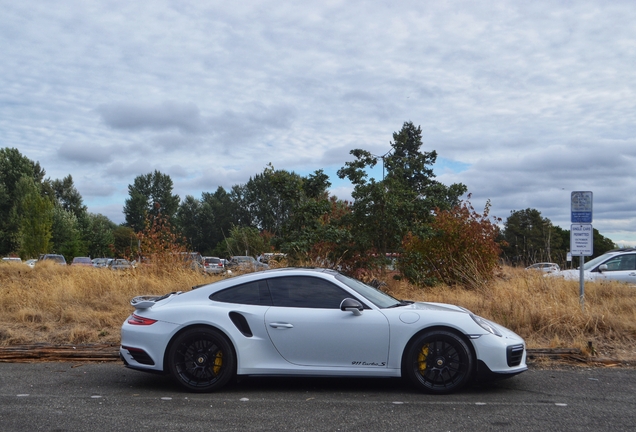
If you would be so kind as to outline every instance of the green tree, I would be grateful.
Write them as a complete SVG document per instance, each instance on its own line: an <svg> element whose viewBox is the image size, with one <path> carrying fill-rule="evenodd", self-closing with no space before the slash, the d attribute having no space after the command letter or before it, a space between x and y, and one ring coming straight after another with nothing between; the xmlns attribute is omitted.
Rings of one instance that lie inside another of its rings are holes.
<svg viewBox="0 0 636 432"><path fill-rule="evenodd" d="M274 245L281 251L286 253L288 258L292 263L309 264L325 266L342 267L342 257L350 247L352 238L348 226L343 225L343 217L350 214L348 203L329 196L328 189L331 185L326 174L322 170L318 170L305 177L301 177L298 184L294 178L287 183L288 176L276 177L274 185L283 191L287 189L286 195L289 199L290 204L290 211L282 226L281 233L273 239Z"/></svg>
<svg viewBox="0 0 636 432"><path fill-rule="evenodd" d="M232 199L232 194L219 187L214 194L206 193L202 193L201 219L201 223L203 235L201 250L209 254L222 256L226 254L225 245L225 240L230 234L232 227L239 226L241 220L245 220L246 216L242 217L241 214L245 212L240 208L237 202Z"/></svg>
<svg viewBox="0 0 636 432"><path fill-rule="evenodd" d="M61 180L53 180L51 183L51 187L58 203L64 210L72 212L79 220L84 217L87 211L87 207L83 203L83 199L81 195L74 185L72 177L70 174Z"/></svg>
<svg viewBox="0 0 636 432"><path fill-rule="evenodd" d="M38 162L34 162L24 156L16 148L4 148L0 150L0 254L4 255L9 253L18 251L20 242L20 219L22 214L16 211L16 206L21 199L18 187L18 183L23 176L30 177L35 185L40 185L45 174Z"/></svg>
<svg viewBox="0 0 636 432"><path fill-rule="evenodd" d="M338 268L346 272L352 271L355 267L355 263L350 258L349 251L353 249L353 238L348 225L344 221L351 211L348 203L325 194L325 198L312 198L301 203L295 211L285 227L283 235L273 240L280 250L286 254L291 264L310 265L325 267Z"/></svg>
<svg viewBox="0 0 636 432"><path fill-rule="evenodd" d="M348 178L354 186L352 194L354 201L350 218L351 232L357 243L358 253L371 250L375 250L381 253L399 251L403 237L410 232L422 237L427 234L434 209L447 210L460 203L460 198L467 190L463 184L444 185L435 180L431 166L436 162L437 155L435 151L421 152L422 140L420 127L415 127L412 122L405 122L399 132L394 133L390 151L383 156L376 156L365 150L355 149L350 152L356 159L352 162L348 162L338 172L339 178ZM384 166L385 177L379 181L368 177L367 169L375 167L381 159Z"/></svg>
<svg viewBox="0 0 636 432"><path fill-rule="evenodd" d="M63 209L60 205L55 205L53 209L52 240L53 245L52 250L57 253L64 255L67 262L71 262L75 256L87 256L87 248L85 243L83 242L80 227L77 218L73 212Z"/></svg>
<svg viewBox="0 0 636 432"><path fill-rule="evenodd" d="M538 262L552 262L559 253L554 253L562 248L562 238L560 234L554 227L549 219L543 218L538 210L529 208L524 210L512 211L504 224L504 230L503 234L506 244L503 249L507 261L520 266L526 266Z"/></svg>
<svg viewBox="0 0 636 432"><path fill-rule="evenodd" d="M558 226L552 225L553 231L551 249L550 247L551 252L552 262L559 264L564 270L567 266L567 253L569 252L570 232L569 230L565 230Z"/></svg>
<svg viewBox="0 0 636 432"><path fill-rule="evenodd" d="M83 238L86 243L88 254L89 256L94 258L101 257L110 257L112 254L112 249L115 242L114 231L118 226L107 217L101 214L96 214L88 213L87 217L88 223L88 228L84 233Z"/></svg>
<svg viewBox="0 0 636 432"><path fill-rule="evenodd" d="M129 192L129 198L125 200L124 212L126 220L126 225L132 228L136 233L144 229L147 216L158 217L160 214L167 218L172 225L174 225L174 217L178 209L180 200L179 196L172 194L173 185L172 178L156 170L154 172L136 177L133 184L128 186Z"/></svg>
<svg viewBox="0 0 636 432"><path fill-rule="evenodd" d="M301 198L303 181L301 175L283 170L276 170L270 163L262 173L250 178L242 188L240 204L249 216L249 222L245 225L254 227L262 231L268 231L276 235L280 233L283 225L290 215L295 205Z"/></svg>
<svg viewBox="0 0 636 432"><path fill-rule="evenodd" d="M187 244L189 249L193 251L200 251L203 244L202 207L201 202L189 194L179 206L176 217L176 221L180 232Z"/></svg>
<svg viewBox="0 0 636 432"><path fill-rule="evenodd" d="M593 256L588 259L590 259L601 255L612 249L616 249L617 245L610 239L603 236L597 229L593 228Z"/></svg>
<svg viewBox="0 0 636 432"><path fill-rule="evenodd" d="M178 230L191 250L200 252L204 255L225 255L225 240L233 226L240 226L241 219L249 221L249 217L240 218L240 213L247 214L239 207L239 203L233 200L231 195L220 186L215 193L203 192L200 201L191 196L187 196L185 200L180 204L176 219ZM239 187L234 190L244 190Z"/></svg>
<svg viewBox="0 0 636 432"><path fill-rule="evenodd" d="M53 221L53 204L48 198L42 197L38 186L31 177L23 176L18 182L16 186L18 201L14 209L16 213L21 215L19 218L15 215L15 219L19 221L19 232L20 256L27 259L38 257L40 254L48 252L51 246L52 229Z"/></svg>
<svg viewBox="0 0 636 432"><path fill-rule="evenodd" d="M125 226L117 226L113 231L114 242L111 252L114 258L127 258L136 257L139 247L138 249L139 242L135 232L132 228Z"/></svg>
<svg viewBox="0 0 636 432"><path fill-rule="evenodd" d="M259 230L253 227L235 227L230 230L229 236L225 241L227 256L236 255L241 255L256 256L268 251L268 245L264 238L259 231Z"/></svg>

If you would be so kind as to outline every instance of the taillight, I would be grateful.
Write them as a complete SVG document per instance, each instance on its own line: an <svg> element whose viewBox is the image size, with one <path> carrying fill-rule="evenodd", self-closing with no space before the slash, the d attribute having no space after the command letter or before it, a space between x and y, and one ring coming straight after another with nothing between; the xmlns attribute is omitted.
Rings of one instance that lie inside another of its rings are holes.
<svg viewBox="0 0 636 432"><path fill-rule="evenodd" d="M132 325L151 325L158 321L157 320L141 317L135 314L133 314L129 319L127 322Z"/></svg>

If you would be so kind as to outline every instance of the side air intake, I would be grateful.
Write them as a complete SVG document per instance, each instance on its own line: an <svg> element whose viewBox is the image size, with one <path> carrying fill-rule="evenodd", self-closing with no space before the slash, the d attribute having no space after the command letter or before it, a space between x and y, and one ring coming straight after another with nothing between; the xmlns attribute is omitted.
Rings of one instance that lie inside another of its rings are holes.
<svg viewBox="0 0 636 432"><path fill-rule="evenodd" d="M245 317L239 313L233 311L228 314L231 320L237 328L244 336L252 338L253 334Z"/></svg>

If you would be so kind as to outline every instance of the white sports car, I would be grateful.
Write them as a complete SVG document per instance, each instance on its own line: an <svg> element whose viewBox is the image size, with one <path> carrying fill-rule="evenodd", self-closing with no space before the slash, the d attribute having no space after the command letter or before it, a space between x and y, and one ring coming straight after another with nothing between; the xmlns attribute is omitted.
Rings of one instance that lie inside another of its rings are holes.
<svg viewBox="0 0 636 432"><path fill-rule="evenodd" d="M406 377L424 392L439 394L457 391L470 381L509 377L527 370L525 342L511 331L459 307L446 304L400 301L370 286L332 270L291 268L262 271L230 278L185 292L175 292L162 296L135 297L130 303L137 309L122 325L120 355L126 366L143 371L169 373L182 386L191 391L202 392L218 390L235 376L275 375L371 377Z"/></svg>

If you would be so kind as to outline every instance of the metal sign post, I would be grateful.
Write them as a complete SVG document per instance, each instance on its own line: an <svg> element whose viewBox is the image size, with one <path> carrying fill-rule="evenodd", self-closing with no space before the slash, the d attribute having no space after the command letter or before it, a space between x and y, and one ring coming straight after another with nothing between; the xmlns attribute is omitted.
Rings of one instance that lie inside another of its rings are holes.
<svg viewBox="0 0 636 432"><path fill-rule="evenodd" d="M593 255L593 228L591 224L572 224L570 232L571 234L570 242L571 255L580 257L580 302L582 308L584 305L584 257Z"/></svg>
<svg viewBox="0 0 636 432"><path fill-rule="evenodd" d="M590 191L575 191L571 193L571 239L570 248L572 256L580 256L580 291L579 295L581 308L584 309L584 256L593 256L593 240L592 213L593 193Z"/></svg>

